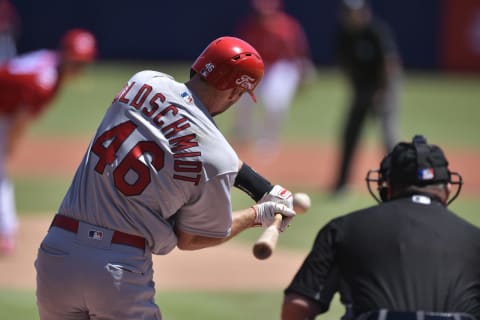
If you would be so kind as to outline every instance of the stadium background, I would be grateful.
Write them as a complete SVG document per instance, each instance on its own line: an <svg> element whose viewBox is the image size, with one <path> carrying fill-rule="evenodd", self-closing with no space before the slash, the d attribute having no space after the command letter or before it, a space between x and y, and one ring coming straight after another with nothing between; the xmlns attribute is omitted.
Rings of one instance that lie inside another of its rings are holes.
<svg viewBox="0 0 480 320"><path fill-rule="evenodd" d="M22 17L22 29L19 47L21 51L34 49L46 46L54 47L62 33L68 28L81 26L93 31L97 35L102 59L157 59L192 60L203 49L210 39L223 35L232 34L235 24L248 10L248 1L209 0L205 1L131 1L127 0L109 1L88 0L78 1L43 0L14 0ZM476 0L414 0L392 1L372 0L371 4L375 12L390 24L397 38L406 67L418 69L442 69L472 71L480 71L480 2ZM332 61L332 32L335 26L338 0L285 0L286 10L298 18L303 24L311 44L313 58L318 65L330 65Z"/></svg>

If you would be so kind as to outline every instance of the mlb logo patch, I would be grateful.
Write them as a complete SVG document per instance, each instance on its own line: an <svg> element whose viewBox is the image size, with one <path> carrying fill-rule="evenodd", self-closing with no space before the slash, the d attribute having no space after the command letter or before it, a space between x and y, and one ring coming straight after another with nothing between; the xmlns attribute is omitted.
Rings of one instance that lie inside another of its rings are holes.
<svg viewBox="0 0 480 320"><path fill-rule="evenodd" d="M103 232L98 230L89 230L89 232L88 237L94 240L102 240L103 238Z"/></svg>
<svg viewBox="0 0 480 320"><path fill-rule="evenodd" d="M192 103L193 99L187 92L183 92L181 95L184 100L188 103Z"/></svg>
<svg viewBox="0 0 480 320"><path fill-rule="evenodd" d="M425 168L423 169L419 169L417 172L417 176L419 180L430 180L434 179L434 172L433 168Z"/></svg>

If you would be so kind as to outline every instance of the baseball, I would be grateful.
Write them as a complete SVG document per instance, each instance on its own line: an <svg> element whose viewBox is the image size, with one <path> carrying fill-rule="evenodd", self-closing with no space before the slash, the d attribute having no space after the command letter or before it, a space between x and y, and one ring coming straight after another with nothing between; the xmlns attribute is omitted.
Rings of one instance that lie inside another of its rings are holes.
<svg viewBox="0 0 480 320"><path fill-rule="evenodd" d="M298 215L304 213L310 209L311 205L311 200L308 194L300 192L299 193L295 193L293 196L293 201L294 209Z"/></svg>

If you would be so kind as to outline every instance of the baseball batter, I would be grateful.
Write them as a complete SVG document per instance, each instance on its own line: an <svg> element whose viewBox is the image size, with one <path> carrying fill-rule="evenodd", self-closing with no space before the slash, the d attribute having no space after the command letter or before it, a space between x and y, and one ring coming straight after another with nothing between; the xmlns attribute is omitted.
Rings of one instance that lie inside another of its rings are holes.
<svg viewBox="0 0 480 320"><path fill-rule="evenodd" d="M231 37L222 37L211 42L193 64L189 82L180 83L164 73L149 70L139 72L132 77L114 99L98 128L45 238L41 244L35 265L37 272L37 300L40 319L161 319L161 313L154 301L155 290L151 254L165 255L176 247L185 250L196 250L222 243L247 228L257 225L267 226L272 223L275 212L280 212L286 217L283 229L295 214L292 208L291 193L277 185L269 192L263 193L266 182L250 168L239 160L235 152L218 129L212 117L228 109L244 93L252 94L263 75L263 61L254 48L242 40ZM256 199L261 195L260 202L248 209L232 212L230 192L234 185L243 187Z"/></svg>
<svg viewBox="0 0 480 320"><path fill-rule="evenodd" d="M96 40L90 32L80 29L74 29L69 31L63 36L59 50L40 50L24 54L7 61L0 69L0 254L9 254L13 252L15 247L15 234L17 230L18 223L16 215L13 186L6 173L6 162L16 146L18 141L28 124L39 116L49 105L58 92L65 78L79 72L83 67L94 59L96 52Z"/></svg>

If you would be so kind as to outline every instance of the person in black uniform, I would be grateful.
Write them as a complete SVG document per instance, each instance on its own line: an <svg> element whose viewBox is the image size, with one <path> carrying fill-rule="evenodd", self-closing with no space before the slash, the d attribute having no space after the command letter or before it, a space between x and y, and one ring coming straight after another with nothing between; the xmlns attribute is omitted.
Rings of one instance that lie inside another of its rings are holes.
<svg viewBox="0 0 480 320"><path fill-rule="evenodd" d="M428 144L423 136L415 136L411 143L401 142L382 160L379 170L371 170L367 175L368 189L380 204L333 219L320 230L310 252L286 289L282 309L282 320L312 319L328 310L333 294L340 289L339 283L343 282L348 295L344 299L353 306L350 319L363 320L439 320L480 319L480 229L451 212L447 207L458 195L461 189L462 181L460 174L450 171L444 153L438 146ZM378 183L378 197L369 185Z"/></svg>
<svg viewBox="0 0 480 320"><path fill-rule="evenodd" d="M362 129L368 116L375 116L380 122L384 149L389 152L399 140L398 115L402 68L400 56L393 35L385 22L373 17L370 7L364 0L344 0L341 5L340 12L340 23L336 37L336 53L338 62L350 85L352 98L347 112L343 129L342 139L341 160L333 189L334 195L344 191L348 182L355 150L358 144Z"/></svg>

